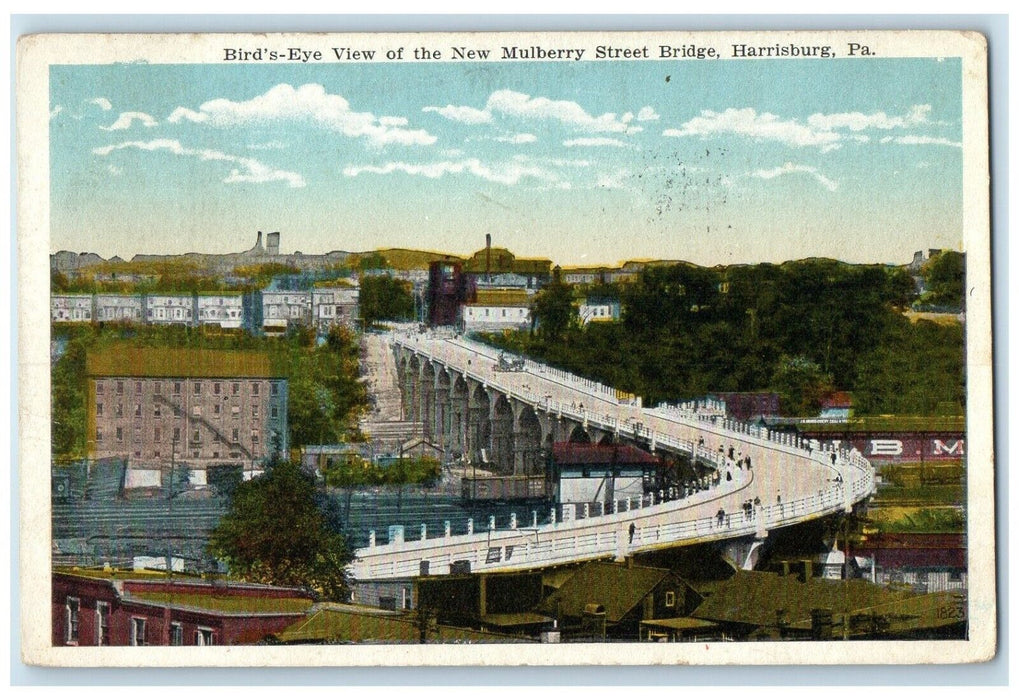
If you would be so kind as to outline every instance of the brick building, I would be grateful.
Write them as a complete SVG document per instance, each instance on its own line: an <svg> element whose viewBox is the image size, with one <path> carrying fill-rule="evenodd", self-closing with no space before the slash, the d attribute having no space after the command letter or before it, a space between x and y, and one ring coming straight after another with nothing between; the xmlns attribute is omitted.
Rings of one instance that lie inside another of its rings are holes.
<svg viewBox="0 0 1019 700"><path fill-rule="evenodd" d="M211 582L177 575L171 580L165 573L78 569L54 570L52 577L52 645L57 646L197 646L255 644L302 619L315 602L307 592L299 589L232 582Z"/></svg>
<svg viewBox="0 0 1019 700"><path fill-rule="evenodd" d="M273 369L267 355L258 352L224 351L116 346L87 356L88 394L87 398L88 450L91 458L125 457L134 464L165 465L173 458L199 469L215 464L240 464L246 470L253 469L277 447L284 455L288 447L287 415L289 386L283 374Z"/></svg>

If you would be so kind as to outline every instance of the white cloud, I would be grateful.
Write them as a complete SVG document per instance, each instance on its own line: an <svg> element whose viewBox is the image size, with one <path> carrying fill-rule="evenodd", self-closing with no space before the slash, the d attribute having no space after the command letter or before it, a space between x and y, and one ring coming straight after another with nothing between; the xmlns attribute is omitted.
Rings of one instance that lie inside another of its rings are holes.
<svg viewBox="0 0 1019 700"><path fill-rule="evenodd" d="M340 133L353 138L364 138L373 145L382 146L391 144L408 145L430 145L436 142L436 137L423 130L402 128L408 122L403 117L393 116L377 117L369 112L355 112L343 96L328 93L321 84L306 84L296 88L288 84L278 84L263 94L241 103L222 98L212 100L202 104L197 112L183 107L175 109L168 120L175 123L184 120L223 128L277 122L305 123Z"/></svg>
<svg viewBox="0 0 1019 700"><path fill-rule="evenodd" d="M914 105L907 114L900 116L888 116L885 112L881 111L871 114L865 114L860 112L840 113L826 115L819 113L812 114L807 120L808 125L815 129L826 131L841 129L848 129L852 131L860 131L868 129L878 129L887 130L897 128L908 128L922 124L928 123L928 117L932 109L930 105Z"/></svg>
<svg viewBox="0 0 1019 700"><path fill-rule="evenodd" d="M636 117L637 121L649 121L658 120L660 117L651 106L645 106L639 110Z"/></svg>
<svg viewBox="0 0 1019 700"><path fill-rule="evenodd" d="M838 183L826 177L815 168L810 166L795 164L788 162L783 165L772 169L755 171L752 175L759 178L766 179L771 179L788 174L803 173L811 175L828 190L834 192L838 187Z"/></svg>
<svg viewBox="0 0 1019 700"><path fill-rule="evenodd" d="M175 155L196 158L201 161L215 161L232 163L238 166L222 182L229 184L242 182L251 183L259 183L284 181L291 187L304 187L306 183L300 174L281 170L276 170L254 159L231 155L210 149L193 149L182 146L179 141L171 139L157 139L149 141L130 141L93 149L93 153L100 156L108 156L114 151L126 149L135 149L152 152L165 151Z"/></svg>
<svg viewBox="0 0 1019 700"><path fill-rule="evenodd" d="M629 125L634 118L633 112L627 112L619 117L611 112L596 116L589 113L575 101L555 100L544 97L535 97L508 89L494 91L489 97L483 109L461 105L448 105L444 107L428 106L423 111L437 113L448 119L472 125L492 122L496 114L529 120L554 121L580 131L599 132L634 133L642 131L642 127ZM636 120L643 121L658 119L657 115L651 107L644 107L637 113Z"/></svg>
<svg viewBox="0 0 1019 700"><path fill-rule="evenodd" d="M579 130L593 132L620 132L625 133L642 130L641 128L628 126L625 122L618 119L615 113L607 113L594 117L575 102L564 100L554 100L543 97L534 97L504 88L491 94L486 105L486 111L499 113L524 119L547 120L556 121Z"/></svg>
<svg viewBox="0 0 1019 700"><path fill-rule="evenodd" d="M940 145L958 148L962 147L961 142L956 142L945 138L920 135L905 135L896 137L886 136L881 139L880 143L893 143L905 145Z"/></svg>
<svg viewBox="0 0 1019 700"><path fill-rule="evenodd" d="M128 130L136 120L144 126L148 128L157 126L156 120L148 114L140 112L123 112L113 124L108 127L99 127L106 131Z"/></svg>
<svg viewBox="0 0 1019 700"><path fill-rule="evenodd" d="M422 112L432 112L437 113L446 118L455 121L468 124L478 124L492 122L492 116L490 112L467 106L462 106L448 105L444 107L427 106L423 108Z"/></svg>
<svg viewBox="0 0 1019 700"><path fill-rule="evenodd" d="M567 147L584 147L588 146L595 147L605 146L629 148L629 144L617 139L606 137L582 137L563 141L563 145Z"/></svg>
<svg viewBox="0 0 1019 700"><path fill-rule="evenodd" d="M546 182L558 184L563 181L557 175L543 168L518 162L511 162L488 166L475 157L458 161L445 161L417 164L402 162L391 162L381 166L350 166L344 169L343 174L349 177L356 177L364 173L382 175L398 173L435 179L448 175L468 174L492 182L508 185L515 185L525 178L533 178Z"/></svg>
<svg viewBox="0 0 1019 700"><path fill-rule="evenodd" d="M794 120L783 120L774 114L766 113L759 114L752 108L735 109L730 107L723 112L704 110L701 115L688 121L678 129L666 129L662 135L674 137L699 136L704 137L722 134L733 134L761 141L776 141L790 146L801 147L820 147L823 151L837 148L842 135L829 131L819 131L800 124Z"/></svg>
<svg viewBox="0 0 1019 700"><path fill-rule="evenodd" d="M537 141L537 137L533 134L527 133L518 133L512 135L495 137L493 141L517 144L532 143Z"/></svg>
<svg viewBox="0 0 1019 700"><path fill-rule="evenodd" d="M101 97L90 99L89 103L99 106L103 111L110 111L112 108L112 104L107 98Z"/></svg>

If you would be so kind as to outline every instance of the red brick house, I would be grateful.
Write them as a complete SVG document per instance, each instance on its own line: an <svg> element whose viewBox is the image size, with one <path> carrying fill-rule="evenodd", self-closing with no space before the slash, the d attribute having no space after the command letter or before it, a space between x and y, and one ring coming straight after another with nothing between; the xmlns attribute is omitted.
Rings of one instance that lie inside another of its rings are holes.
<svg viewBox="0 0 1019 700"><path fill-rule="evenodd" d="M253 644L281 631L302 618L315 602L308 592L298 589L232 582L211 582L196 578L168 577L165 573L106 570L60 569L52 573L52 642L54 646L192 646Z"/></svg>

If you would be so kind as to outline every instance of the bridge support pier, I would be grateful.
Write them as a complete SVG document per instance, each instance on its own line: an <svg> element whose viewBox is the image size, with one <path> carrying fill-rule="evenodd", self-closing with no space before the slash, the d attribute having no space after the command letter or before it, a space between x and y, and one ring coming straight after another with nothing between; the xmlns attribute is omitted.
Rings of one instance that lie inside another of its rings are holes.
<svg viewBox="0 0 1019 700"><path fill-rule="evenodd" d="M722 558L736 570L753 570L759 561L761 554L761 550L767 539L766 532L760 532L754 535L726 541L723 545Z"/></svg>

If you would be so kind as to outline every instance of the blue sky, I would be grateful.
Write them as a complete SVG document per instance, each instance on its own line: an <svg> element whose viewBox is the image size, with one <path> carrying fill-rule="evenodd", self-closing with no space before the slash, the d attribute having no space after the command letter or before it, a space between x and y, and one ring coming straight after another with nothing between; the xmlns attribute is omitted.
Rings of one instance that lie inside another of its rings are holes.
<svg viewBox="0 0 1019 700"><path fill-rule="evenodd" d="M703 264L774 261L824 255L855 262L905 262L921 247L962 247L961 63L954 59L839 59L825 60L498 62L288 66L264 65L148 65L59 66L51 68L51 247L126 257L139 253L228 252L249 247L257 230L282 232L281 250L311 253L397 246L465 254L482 247L485 234L521 255L548 257L563 265L612 263L633 258L684 259Z"/></svg>

